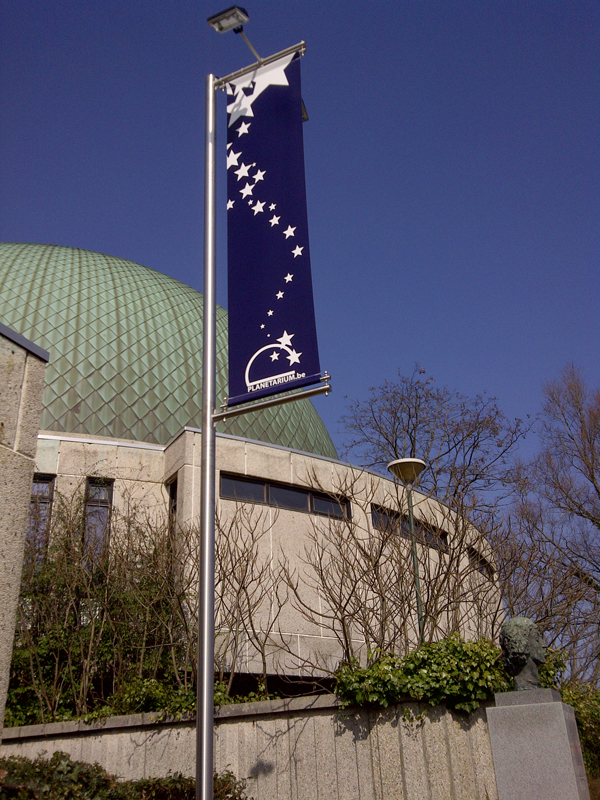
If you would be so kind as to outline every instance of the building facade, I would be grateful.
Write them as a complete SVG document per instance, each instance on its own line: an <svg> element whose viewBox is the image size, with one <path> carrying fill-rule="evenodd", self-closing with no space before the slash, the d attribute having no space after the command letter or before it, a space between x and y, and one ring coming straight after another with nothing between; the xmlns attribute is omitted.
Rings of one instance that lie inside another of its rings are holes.
<svg viewBox="0 0 600 800"><path fill-rule="evenodd" d="M85 515L84 535L94 553L119 537L119 522L135 514L172 530L177 552L187 551L179 580L193 575L200 491L200 432L202 296L189 287L142 266L100 254L56 246L0 244L0 320L50 352L31 496L30 536L43 542L50 535L57 499L79 498ZM417 629L414 574L404 492L392 481L341 462L322 422L309 400L300 401L230 419L219 427L217 438L217 658L220 671L304 676L329 674L341 660L383 645L401 650L414 645ZM472 635L492 632L501 611L491 554L483 537L434 500L415 493L416 543L429 639L454 629ZM218 394L226 392L226 311L218 310Z"/></svg>

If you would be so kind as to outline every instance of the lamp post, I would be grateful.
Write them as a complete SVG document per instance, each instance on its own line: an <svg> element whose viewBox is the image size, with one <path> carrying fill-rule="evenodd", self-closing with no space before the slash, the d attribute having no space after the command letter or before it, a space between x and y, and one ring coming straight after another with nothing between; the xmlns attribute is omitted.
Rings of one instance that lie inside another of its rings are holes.
<svg viewBox="0 0 600 800"><path fill-rule="evenodd" d="M232 30L240 34L256 58L256 63L219 78L210 73L206 79L204 258L204 276L202 410L201 478L200 497L200 557L198 635L196 757L196 800L213 800L214 659L214 566L215 520L215 422L229 417L319 394L326 394L331 390L327 373L321 380L323 385L279 398L269 398L245 407L239 407L216 413L216 107L216 90L225 88L227 84L288 55L305 52L305 43L301 42L267 58L260 58L242 31L243 24L249 20L248 12L237 6L232 6L206 20L217 32L222 33Z"/></svg>
<svg viewBox="0 0 600 800"><path fill-rule="evenodd" d="M412 488L427 465L422 459L412 458L402 458L390 462L387 467L391 474L399 480L406 489L408 502L410 534L417 607L417 615L419 634L419 644L423 642L424 622L420 584L419 564L418 562L414 524L412 493Z"/></svg>

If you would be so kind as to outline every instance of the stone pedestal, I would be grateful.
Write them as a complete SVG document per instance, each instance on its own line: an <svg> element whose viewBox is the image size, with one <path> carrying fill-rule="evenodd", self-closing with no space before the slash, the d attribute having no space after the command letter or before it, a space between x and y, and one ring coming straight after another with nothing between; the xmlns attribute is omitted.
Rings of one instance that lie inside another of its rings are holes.
<svg viewBox="0 0 600 800"><path fill-rule="evenodd" d="M487 715L499 800L589 800L589 792L573 708L562 703L558 692L550 689L534 689L524 691L495 694L496 708L487 708Z"/></svg>

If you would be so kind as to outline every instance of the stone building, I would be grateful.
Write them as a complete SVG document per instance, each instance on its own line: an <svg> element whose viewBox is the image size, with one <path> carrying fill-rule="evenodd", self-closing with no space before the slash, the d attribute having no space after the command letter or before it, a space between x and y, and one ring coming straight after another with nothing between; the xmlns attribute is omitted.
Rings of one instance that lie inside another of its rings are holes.
<svg viewBox="0 0 600 800"><path fill-rule="evenodd" d="M110 537L110 516L133 501L151 514L169 516L180 531L192 527L199 512L202 331L202 294L151 269L118 258L68 247L0 243L0 321L49 352L32 488L32 505L37 510L37 525L49 526L54 497L80 491L93 524L93 536ZM306 584L305 600L323 612L324 598L308 574L305 546L332 526L351 525L360 542L386 530L404 543L406 575L411 571L402 494L392 481L341 462L326 428L310 401L303 400L219 422L217 440L217 493L219 512L224 520L232 519L240 508L255 508L265 528L261 549L272 559L283 553L290 573ZM334 625L302 612L297 600L289 602L278 617L276 635L285 644L283 661L270 653L272 667L302 674L309 664L332 668L342 654ZM478 631L484 616L497 613L499 606L492 561L486 542L469 529L462 537L455 586L461 589L465 629ZM459 527L439 503L417 496L417 534L425 581L450 559ZM217 397L226 392L227 350L227 312L217 309ZM258 653L249 644L238 653L238 671L258 671ZM405 624L414 630L414 602L407 594ZM449 609L440 627L453 624ZM355 628L350 635L360 644L361 632Z"/></svg>

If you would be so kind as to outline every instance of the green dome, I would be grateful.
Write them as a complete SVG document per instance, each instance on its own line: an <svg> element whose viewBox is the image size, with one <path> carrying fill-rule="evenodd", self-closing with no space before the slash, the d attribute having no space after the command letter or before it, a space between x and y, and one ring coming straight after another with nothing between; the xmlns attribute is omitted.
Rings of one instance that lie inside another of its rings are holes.
<svg viewBox="0 0 600 800"><path fill-rule="evenodd" d="M0 321L50 352L43 401L41 429L86 434L165 444L185 426L201 426L202 314L203 296L194 289L149 268L115 257L73 248L47 245L0 243ZM234 418L218 426L223 432L336 458L336 451L323 423L310 401L304 400ZM222 397L227 391L227 312L217 307L217 397Z"/></svg>

